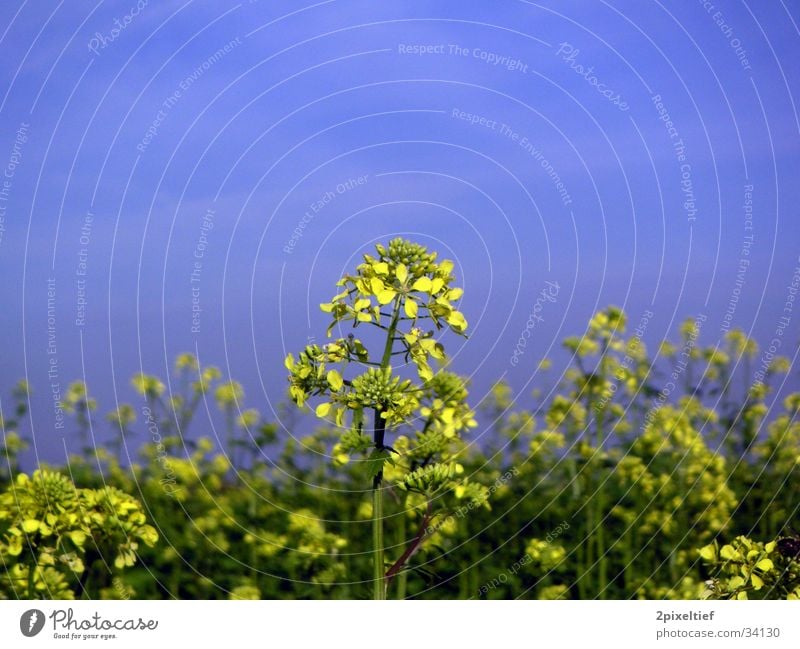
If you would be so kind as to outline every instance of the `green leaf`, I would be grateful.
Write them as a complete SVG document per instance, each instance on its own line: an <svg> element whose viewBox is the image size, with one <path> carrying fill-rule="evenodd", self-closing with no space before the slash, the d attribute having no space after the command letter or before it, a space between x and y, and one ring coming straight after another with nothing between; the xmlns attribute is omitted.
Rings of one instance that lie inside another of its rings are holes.
<svg viewBox="0 0 800 649"><path fill-rule="evenodd" d="M367 459L361 462L363 472L369 480L373 480L383 469L384 464L387 462L391 462L390 452L384 449L380 450L374 449Z"/></svg>

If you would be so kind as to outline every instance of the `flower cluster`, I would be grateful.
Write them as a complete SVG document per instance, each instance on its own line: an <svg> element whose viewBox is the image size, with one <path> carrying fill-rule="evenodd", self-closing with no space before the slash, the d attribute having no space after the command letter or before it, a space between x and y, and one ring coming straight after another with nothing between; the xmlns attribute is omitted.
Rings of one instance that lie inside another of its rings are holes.
<svg viewBox="0 0 800 649"><path fill-rule="evenodd" d="M309 397L329 392L338 392L345 385L341 373L335 369L329 369L328 366L338 364L347 364L354 361L365 363L368 359L367 350L360 341L351 336L336 340L323 346L309 344L296 360L293 354L286 355L285 366L289 371L290 397L299 406L303 406Z"/></svg>
<svg viewBox="0 0 800 649"><path fill-rule="evenodd" d="M364 373L352 380L351 388L345 398L347 407L353 410L368 408L378 411L381 417L389 423L398 424L404 422L418 406L417 393L410 380L402 380L398 377L392 375L391 368L370 368Z"/></svg>
<svg viewBox="0 0 800 649"><path fill-rule="evenodd" d="M140 542L152 547L158 539L157 531L148 524L140 503L132 497L113 487L98 489L77 489L65 475L38 469L33 475L18 474L12 488L0 495L0 553L8 570L9 590L0 585L0 593L27 593L28 597L73 597L70 582L81 577L86 567L83 559L90 548L113 555L112 565L119 570L134 565Z"/></svg>
<svg viewBox="0 0 800 649"><path fill-rule="evenodd" d="M402 482L398 483L398 487L403 490L410 491L415 491L430 496L450 485L451 480L455 477L458 465L454 463L446 464L432 464L422 467L405 475Z"/></svg>
<svg viewBox="0 0 800 649"><path fill-rule="evenodd" d="M800 557L795 553L781 551L785 545L782 539L765 543L754 541L744 536L737 536L732 542L721 547L716 542L705 546L699 552L700 557L715 570L715 576L706 583L705 597L711 599L736 599L741 600L767 598L774 598L796 600L800 599Z"/></svg>
<svg viewBox="0 0 800 649"><path fill-rule="evenodd" d="M355 275L346 275L336 283L343 289L327 303L319 305L323 311L331 314L333 319L328 329L329 337L333 328L343 322L352 321L354 325L369 323L385 329L398 328L399 320L410 322L412 326L408 331L398 330L409 336L404 339L407 352L419 368L421 378L428 379L433 375L425 359L430 355L439 359L443 358L442 351L431 338L433 332L423 332L418 323L427 319L438 329L448 326L456 333L463 334L467 327L466 319L453 303L461 298L464 290L450 286L455 279L452 273L454 265L450 260L437 261L437 254L428 252L424 246L396 238L387 246L376 245L378 256L364 255L364 262L357 267ZM392 304L392 313L383 308Z"/></svg>

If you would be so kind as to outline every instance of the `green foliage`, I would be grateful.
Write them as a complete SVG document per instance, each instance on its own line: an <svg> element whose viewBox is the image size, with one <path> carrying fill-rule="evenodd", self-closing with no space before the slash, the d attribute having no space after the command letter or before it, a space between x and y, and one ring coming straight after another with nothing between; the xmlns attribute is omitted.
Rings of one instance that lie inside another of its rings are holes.
<svg viewBox="0 0 800 649"><path fill-rule="evenodd" d="M306 435L294 424L297 408L282 412L280 428L252 407L241 385L186 353L177 359L171 394L162 379L148 375L134 377L138 401L100 417L85 385L67 393L79 433L93 415L110 422L114 442L68 458L71 481L50 468L22 478L18 461L28 442L24 431L28 386L19 386L2 408L4 461L0 467L0 597L42 597L167 598L364 598L373 584L370 487L380 475L386 533L384 571L392 598L797 598L800 581L797 490L800 455L799 394L776 401L770 383L788 368L785 359L775 358L758 384L749 384L761 353L756 343L737 331L728 332L720 346L702 346L696 319L684 322L674 343L663 343L655 360L641 341L641 327L615 307L596 314L582 336L564 341L571 361L558 388L528 404L504 382L497 383L481 404L488 430L477 445L461 438L476 425L465 379L449 371L438 334L457 333L435 300L458 301L451 266L414 244L393 243L368 259L341 287L347 294L330 302L335 327L358 325L361 338L344 334L286 359L292 401L314 413L318 427ZM215 406L228 434L223 453L204 433L197 410ZM397 320L385 368L386 345L373 351L374 334L386 337L396 312ZM530 360L541 370L548 361Z"/></svg>
<svg viewBox="0 0 800 649"><path fill-rule="evenodd" d="M744 536L738 536L729 543L721 547L715 542L704 547L699 551L700 557L713 569L713 576L706 584L705 596L710 599L736 599L740 600L773 598L796 600L800 599L800 558L797 552L780 552L780 541L773 541L766 543L754 541Z"/></svg>
<svg viewBox="0 0 800 649"><path fill-rule="evenodd" d="M152 548L158 540L156 529L147 524L139 501L113 487L97 489L78 489L65 475L45 470L36 470L31 477L21 473L0 497L0 552L6 570L5 579L0 580L0 595L7 597L50 598L71 599L87 586L83 580L88 553L99 554L110 572L120 571L135 564L140 543Z"/></svg>

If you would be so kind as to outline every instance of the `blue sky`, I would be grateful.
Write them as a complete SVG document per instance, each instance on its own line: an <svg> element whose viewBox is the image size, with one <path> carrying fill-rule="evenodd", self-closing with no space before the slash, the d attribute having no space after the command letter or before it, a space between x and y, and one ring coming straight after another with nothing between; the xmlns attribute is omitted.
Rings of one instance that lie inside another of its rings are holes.
<svg viewBox="0 0 800 649"><path fill-rule="evenodd" d="M132 399L128 377L139 369L164 376L177 352L192 351L245 384L248 404L268 413L284 396L282 356L324 333L327 322L316 306L331 296L335 279L375 243L399 235L412 236L454 260L466 291L463 308L472 326L469 341L450 340L456 370L473 376L475 402L500 375L524 393L541 381L534 368L566 336L580 334L592 312L611 303L625 307L634 322L648 308L656 314L644 337L653 346L686 317L707 314L703 343L716 343L736 284L746 240L748 264L731 321L765 344L773 338L800 251L798 216L800 9L795 2L343 2L134 2L64 3L11 1L0 9L2 80L0 156L8 183L0 204L1 364L4 390L25 376L34 388L32 424L44 456L58 458L74 441L55 428L50 385L84 378L105 409ZM545 282L558 282L558 296L546 305L520 364L508 362ZM55 355L48 347L48 284L55 280ZM794 357L794 338L780 351ZM54 355L58 379L47 376ZM301 237L292 234L309 212Z"/></svg>

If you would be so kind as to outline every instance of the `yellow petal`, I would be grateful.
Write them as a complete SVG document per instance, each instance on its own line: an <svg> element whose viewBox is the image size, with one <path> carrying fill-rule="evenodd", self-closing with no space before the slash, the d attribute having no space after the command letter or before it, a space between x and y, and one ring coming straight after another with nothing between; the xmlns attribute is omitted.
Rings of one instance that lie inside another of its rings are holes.
<svg viewBox="0 0 800 649"><path fill-rule="evenodd" d="M716 553L714 545L707 545L700 550L700 556L704 559L708 561L713 561Z"/></svg>
<svg viewBox="0 0 800 649"><path fill-rule="evenodd" d="M370 278L370 286L373 294L377 294L384 290L385 287L383 281L376 277Z"/></svg>
<svg viewBox="0 0 800 649"><path fill-rule="evenodd" d="M415 281L412 288L417 291L428 292L431 287L431 280L427 277L421 277Z"/></svg>
<svg viewBox="0 0 800 649"><path fill-rule="evenodd" d="M337 391L341 389L343 385L343 379L339 372L335 370L330 370L326 376L327 381L330 386L332 390Z"/></svg>
<svg viewBox="0 0 800 649"><path fill-rule="evenodd" d="M22 526L23 531L28 534L32 534L38 530L40 526L40 521L33 519L27 519L23 521Z"/></svg>
<svg viewBox="0 0 800 649"><path fill-rule="evenodd" d="M453 311L446 319L447 323L457 331L464 331L467 327L467 322L463 314L457 311Z"/></svg>
<svg viewBox="0 0 800 649"><path fill-rule="evenodd" d="M387 304L393 300L396 294L395 291L389 289L385 289L375 294L377 295L377 299L380 304Z"/></svg>

